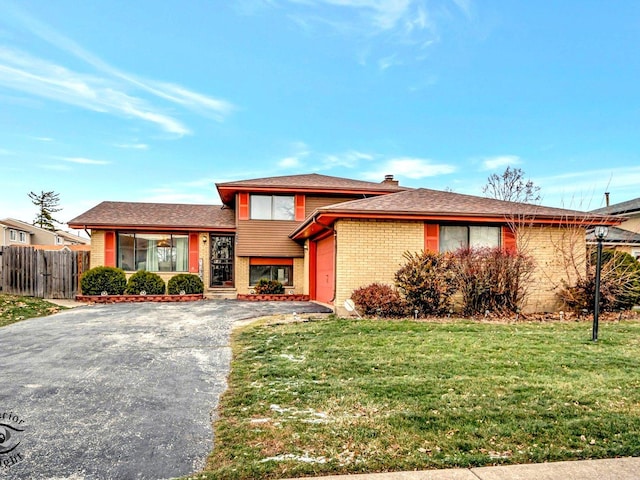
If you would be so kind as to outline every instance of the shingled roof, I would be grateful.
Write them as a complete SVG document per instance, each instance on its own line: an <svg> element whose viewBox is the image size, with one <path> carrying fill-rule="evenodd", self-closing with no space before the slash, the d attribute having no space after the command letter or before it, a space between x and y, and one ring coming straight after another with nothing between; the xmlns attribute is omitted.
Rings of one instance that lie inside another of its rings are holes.
<svg viewBox="0 0 640 480"><path fill-rule="evenodd" d="M392 176L379 183L324 175L315 173L309 174L270 177L219 183L215 184L223 202L227 204L233 203L235 193L239 191L250 191L254 192L263 191L337 193L359 193L365 195L378 195L406 190L406 188L399 186L397 181L394 181Z"/></svg>
<svg viewBox="0 0 640 480"><path fill-rule="evenodd" d="M67 223L73 228L102 228L106 227L129 228L160 228L176 230L181 229L198 229L202 230L223 229L235 229L234 211L219 205L174 204L162 203L119 202L104 201Z"/></svg>
<svg viewBox="0 0 640 480"><path fill-rule="evenodd" d="M593 210L592 213L602 214L609 215L617 215L627 213L637 212L640 211L640 197L635 199L634 199Z"/></svg>
<svg viewBox="0 0 640 480"><path fill-rule="evenodd" d="M523 203L511 202L463 194L420 188L381 196L341 203L319 208L299 227L290 236L297 237L310 234L313 229L308 228L316 220L322 223L321 218L334 219L342 217L373 218L395 218L438 219L452 221L463 219L477 219L484 222L489 221L503 222L516 218L525 218L546 223L569 223L585 225L598 223L610 225L620 224L619 218L578 211Z"/></svg>

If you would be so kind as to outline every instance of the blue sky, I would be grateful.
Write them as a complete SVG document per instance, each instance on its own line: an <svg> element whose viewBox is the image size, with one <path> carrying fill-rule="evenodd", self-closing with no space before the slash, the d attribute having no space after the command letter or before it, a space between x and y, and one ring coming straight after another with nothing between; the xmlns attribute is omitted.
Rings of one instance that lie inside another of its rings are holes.
<svg viewBox="0 0 640 480"><path fill-rule="evenodd" d="M545 205L585 209L601 207L607 190L615 203L640 196L640 1L515 2L506 0L337 0L137 1L0 0L0 216L32 220L36 212L27 195L29 191L54 190L60 194L62 211L56 217L65 222L103 200L219 203L214 182L311 172L376 181L391 173L404 185L479 194L489 174L503 172L507 165L523 169L540 188Z"/></svg>

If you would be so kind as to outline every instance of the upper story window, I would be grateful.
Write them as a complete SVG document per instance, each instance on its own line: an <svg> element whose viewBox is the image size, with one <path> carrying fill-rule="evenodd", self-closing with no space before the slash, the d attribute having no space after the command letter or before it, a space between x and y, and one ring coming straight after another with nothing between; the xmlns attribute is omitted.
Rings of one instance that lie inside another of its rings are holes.
<svg viewBox="0 0 640 480"><path fill-rule="evenodd" d="M62 245L63 243L63 238L58 236L56 238L56 244L58 245Z"/></svg>
<svg viewBox="0 0 640 480"><path fill-rule="evenodd" d="M253 220L295 220L295 207L294 196L251 195L250 200L250 218Z"/></svg>
<svg viewBox="0 0 640 480"><path fill-rule="evenodd" d="M18 232L19 236L18 234L19 242L22 243L26 243L26 233L24 232Z"/></svg>
<svg viewBox="0 0 640 480"><path fill-rule="evenodd" d="M17 239L17 233L16 231L11 229L10 232L10 241L16 241Z"/></svg>
<svg viewBox="0 0 640 480"><path fill-rule="evenodd" d="M439 247L441 252L454 251L460 248L500 247L501 228L496 226L474 226L456 225L446 226L444 225L440 227L440 243Z"/></svg>

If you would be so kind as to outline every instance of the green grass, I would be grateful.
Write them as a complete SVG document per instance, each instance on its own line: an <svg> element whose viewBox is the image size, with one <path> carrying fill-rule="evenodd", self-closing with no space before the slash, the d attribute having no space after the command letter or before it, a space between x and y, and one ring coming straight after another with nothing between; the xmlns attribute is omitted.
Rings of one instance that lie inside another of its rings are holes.
<svg viewBox="0 0 640 480"><path fill-rule="evenodd" d="M66 309L66 307L59 306L38 298L4 294L0 294L0 328L25 319L50 315L62 310Z"/></svg>
<svg viewBox="0 0 640 480"><path fill-rule="evenodd" d="M215 430L215 448L204 471L194 478L229 478L238 479L277 478L309 475L442 468L640 455L640 322L602 323L599 343L590 342L591 326L589 322L496 324L463 322L421 323L406 321L349 321L337 319L315 322L248 327L233 334L234 356L228 390L223 397Z"/></svg>

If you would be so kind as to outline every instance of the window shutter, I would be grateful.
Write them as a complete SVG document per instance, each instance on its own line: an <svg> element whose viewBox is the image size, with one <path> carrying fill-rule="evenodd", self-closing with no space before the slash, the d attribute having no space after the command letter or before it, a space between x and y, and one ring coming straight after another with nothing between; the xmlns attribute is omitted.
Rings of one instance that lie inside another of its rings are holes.
<svg viewBox="0 0 640 480"><path fill-rule="evenodd" d="M249 220L249 194L245 192L240 192L242 193L238 193L238 220Z"/></svg>
<svg viewBox="0 0 640 480"><path fill-rule="evenodd" d="M295 221L302 221L306 218L305 211L305 196L301 194L295 194Z"/></svg>
<svg viewBox="0 0 640 480"><path fill-rule="evenodd" d="M189 233L189 273L199 273L199 233Z"/></svg>
<svg viewBox="0 0 640 480"><path fill-rule="evenodd" d="M439 252L439 224L425 223L424 229L425 241L425 250L435 252Z"/></svg>
<svg viewBox="0 0 640 480"><path fill-rule="evenodd" d="M517 249L517 244L515 232L508 226L502 226L502 246L505 251L515 252Z"/></svg>
<svg viewBox="0 0 640 480"><path fill-rule="evenodd" d="M104 266L116 267L116 236L114 231L106 231L105 235Z"/></svg>

